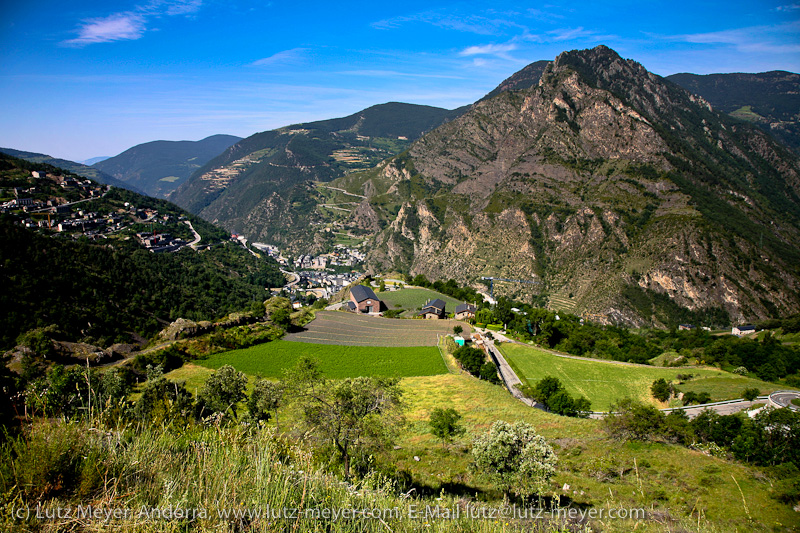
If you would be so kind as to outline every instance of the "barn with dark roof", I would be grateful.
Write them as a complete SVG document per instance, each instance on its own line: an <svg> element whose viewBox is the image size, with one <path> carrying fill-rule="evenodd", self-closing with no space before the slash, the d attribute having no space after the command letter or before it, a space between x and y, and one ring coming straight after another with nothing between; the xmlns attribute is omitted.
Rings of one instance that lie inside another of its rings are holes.
<svg viewBox="0 0 800 533"><path fill-rule="evenodd" d="M371 288L363 285L355 285L350 292L350 309L356 312L368 314L378 314L382 309L382 303Z"/></svg>

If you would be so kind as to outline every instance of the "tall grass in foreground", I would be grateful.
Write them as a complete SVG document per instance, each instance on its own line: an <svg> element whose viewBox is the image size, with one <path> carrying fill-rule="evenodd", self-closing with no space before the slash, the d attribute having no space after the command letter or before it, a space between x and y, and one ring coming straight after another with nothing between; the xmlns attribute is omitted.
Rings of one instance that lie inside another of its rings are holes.
<svg viewBox="0 0 800 533"><path fill-rule="evenodd" d="M439 531L444 532L533 531L538 532L569 531L658 531L683 525L682 520L649 515L646 520L580 521L548 517L518 519L488 515L502 503L487 504L443 494L438 498L425 499L399 493L392 481L373 473L352 484L329 473L302 437L292 439L276 434L272 428L237 425L190 425L98 427L85 422L41 421L34 422L18 437L8 438L0 448L0 531L32 531L36 532L79 531L179 532L192 531L241 532L289 531L362 532ZM440 509L440 518L423 515L427 506ZM704 520L701 531L718 530ZM461 511L456 519L445 515L457 508Z"/></svg>
<svg viewBox="0 0 800 533"><path fill-rule="evenodd" d="M81 422L39 421L22 435L3 444L0 468L0 528L4 531L255 531L431 531L493 531L498 524L489 520L427 520L408 517L415 500L395 496L392 483L374 474L352 485L324 472L303 442L292 444L269 429L238 426L203 426L110 429L96 428ZM381 510L379 517L356 514L324 517L325 509L341 513L347 510ZM446 498L427 504L455 508L459 502ZM127 516L107 517L116 508ZM24 518L24 509L31 509L31 516Z"/></svg>

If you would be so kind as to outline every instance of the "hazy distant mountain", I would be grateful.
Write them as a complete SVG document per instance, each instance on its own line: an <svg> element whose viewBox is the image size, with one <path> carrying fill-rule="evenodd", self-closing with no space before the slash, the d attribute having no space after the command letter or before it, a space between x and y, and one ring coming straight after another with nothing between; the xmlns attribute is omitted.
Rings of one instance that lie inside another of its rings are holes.
<svg viewBox="0 0 800 533"><path fill-rule="evenodd" d="M109 159L110 156L100 156L98 157L94 157L86 160L78 161L78 163L90 166L102 161Z"/></svg>
<svg viewBox="0 0 800 533"><path fill-rule="evenodd" d="M127 189L141 194L145 194L133 185L121 181L96 168L72 161L52 157L45 154L29 152L8 148L0 148L0 152L28 161L36 163L43 163L68 170L81 176L92 179L100 183L106 184Z"/></svg>
<svg viewBox="0 0 800 533"><path fill-rule="evenodd" d="M214 135L198 141L154 141L135 146L118 155L96 163L94 167L120 180L130 184L155 197L166 197L190 176L196 170L240 140L241 138L229 135Z"/></svg>
<svg viewBox="0 0 800 533"><path fill-rule="evenodd" d="M770 133L800 154L800 74L783 71L772 71L754 74L741 73L698 75L685 73L670 75L667 79L702 97L718 110L729 114L738 119L754 123Z"/></svg>

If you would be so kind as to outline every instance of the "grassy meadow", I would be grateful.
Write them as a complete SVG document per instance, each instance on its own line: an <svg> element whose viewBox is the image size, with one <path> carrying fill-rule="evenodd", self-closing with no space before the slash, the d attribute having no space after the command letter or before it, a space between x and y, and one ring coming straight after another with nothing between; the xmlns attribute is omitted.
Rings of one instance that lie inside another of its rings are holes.
<svg viewBox="0 0 800 533"><path fill-rule="evenodd" d="M402 316L411 316L428 301L439 298L446 302L446 312L451 313L455 311L455 307L464 303L451 297L430 289L422 288L405 288L397 291L388 291L376 293L379 298L384 301L389 310L398 309L402 308L408 310Z"/></svg>
<svg viewBox="0 0 800 533"><path fill-rule="evenodd" d="M603 531L655 531L757 531L790 530L798 525L797 512L771 498L771 480L758 469L713 457L675 445L658 443L618 442L605 437L602 421L563 417L528 407L514 399L502 388L466 375L451 375L403 378L408 425L397 443L402 448L386 453L385 460L412 473L415 480L435 495L443 488L467 495L487 499L498 496L469 467L471 459L468 446L474 436L486 430L496 420L529 422L553 445L559 458L558 473L551 483L552 494L560 494L562 505L572 500L577 506L645 508L657 522L635 524L627 521L607 521L602 523ZM435 407L452 407L462 414L467 434L451 445L444 446L430 434L427 419Z"/></svg>
<svg viewBox="0 0 800 533"><path fill-rule="evenodd" d="M301 357L307 356L318 360L320 369L328 378L340 378L377 375L401 377L433 375L447 373L447 368L437 347L433 346L400 347L347 346L317 344L279 340L243 349L219 353L197 361L197 365L211 369L216 369L224 365L230 365L247 375L279 378L285 369L293 367Z"/></svg>
<svg viewBox="0 0 800 533"><path fill-rule="evenodd" d="M438 500L410 500L422 506L466 498L480 502L496 502L503 497L471 468L470 443L475 436L485 431L497 420L529 422L553 446L559 458L557 473L545 493L561 504L601 509L642 508L648 513L647 521L601 520L591 525L594 530L614 532L640 531L644 532L677 531L719 532L736 531L792 531L797 523L796 512L772 497L772 479L763 470L714 457L676 445L659 443L617 442L605 437L602 421L563 417L530 408L515 400L503 388L462 373L402 378L406 424L396 440L396 446L381 453L377 458L379 469L407 473L414 499L427 496ZM430 434L428 418L435 407L452 407L461 414L466 433L450 444L443 444ZM449 531L456 523L435 520L428 523L387 522L393 531ZM454 530L465 531L485 527L490 531L518 530L523 524L511 523L460 523ZM283 407L280 414L282 434L291 435L300 430L294 426L298 413L291 407ZM199 384L211 373L208 369L187 365L184 375L190 382ZM309 501L319 501L314 491ZM544 531L561 531L547 527ZM314 468L306 463L307 472ZM174 371L168 377L179 377Z"/></svg>
<svg viewBox="0 0 800 533"><path fill-rule="evenodd" d="M505 343L499 346L505 357L522 381L532 385L537 381L547 376L553 376L559 379L571 394L584 396L592 401L592 409L596 411L607 411L611 405L619 399L627 397L661 406L651 395L650 388L653 381L660 378L678 383L677 374L692 374L694 378L677 387L682 391L708 392L715 401L740 398L743 390L749 388L758 388L762 394L781 389L778 385L737 375L710 367L653 367L558 356L544 350L518 344Z"/></svg>

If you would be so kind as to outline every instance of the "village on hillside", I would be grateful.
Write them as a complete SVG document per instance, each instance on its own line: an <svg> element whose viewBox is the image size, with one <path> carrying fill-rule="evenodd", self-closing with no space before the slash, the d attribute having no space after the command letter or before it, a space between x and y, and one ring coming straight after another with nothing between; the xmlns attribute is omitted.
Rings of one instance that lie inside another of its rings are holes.
<svg viewBox="0 0 800 533"><path fill-rule="evenodd" d="M134 239L152 253L174 252L188 246L195 248L202 239L185 216L161 212L155 207L138 207L129 202L105 201L114 187L97 183L90 180L33 170L30 174L32 182L25 186L4 187L0 196L0 212L15 216L21 226L47 234L59 234L77 239L83 238L95 241L113 238L126 240ZM164 230L171 227L170 233Z"/></svg>

